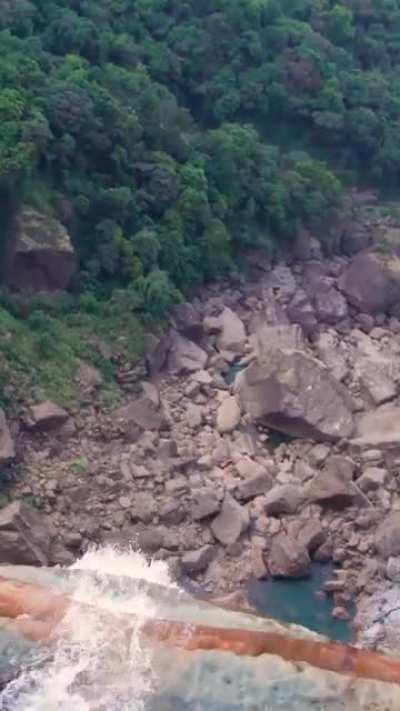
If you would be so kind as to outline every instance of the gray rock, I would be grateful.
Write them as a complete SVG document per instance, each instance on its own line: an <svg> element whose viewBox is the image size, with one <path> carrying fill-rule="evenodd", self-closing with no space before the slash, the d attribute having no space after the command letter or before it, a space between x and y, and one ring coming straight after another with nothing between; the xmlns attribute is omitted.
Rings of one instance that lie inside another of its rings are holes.
<svg viewBox="0 0 400 711"><path fill-rule="evenodd" d="M367 314L361 313L357 315L357 320L359 324L361 329L367 334L369 334L373 328L375 323L374 318L371 314Z"/></svg>
<svg viewBox="0 0 400 711"><path fill-rule="evenodd" d="M200 314L190 302L182 302L173 309L172 316L172 322L177 331L190 339L197 340L201 339L203 332L202 318Z"/></svg>
<svg viewBox="0 0 400 711"><path fill-rule="evenodd" d="M301 349L304 345L304 338L300 327L296 324L287 324L271 326L263 324L252 336L251 339L255 353L260 359L264 356L268 356L272 349L286 349L290 350L297 349Z"/></svg>
<svg viewBox="0 0 400 711"><path fill-rule="evenodd" d="M164 537L162 533L158 528L152 528L140 531L137 538L139 549L143 551L143 552L152 553L156 552L162 548L164 544Z"/></svg>
<svg viewBox="0 0 400 711"><path fill-rule="evenodd" d="M33 430L45 432L61 428L67 421L69 417L68 413L57 405L50 401L46 401L31 408L28 423L29 428Z"/></svg>
<svg viewBox="0 0 400 711"><path fill-rule="evenodd" d="M206 490L199 493L196 497L196 502L192 508L192 518L195 520L202 520L208 517L219 513L221 506L221 497L216 491Z"/></svg>
<svg viewBox="0 0 400 711"><path fill-rule="evenodd" d="M115 415L122 423L127 428L131 423L143 431L156 431L169 428L169 423L163 411L154 408L147 399L140 398L117 410Z"/></svg>
<svg viewBox="0 0 400 711"><path fill-rule="evenodd" d="M207 364L208 356L206 352L196 344L177 333L173 333L170 348L167 365L170 372L176 374L192 373L200 370L204 370Z"/></svg>
<svg viewBox="0 0 400 711"><path fill-rule="evenodd" d="M386 574L389 580L397 584L400 584L400 557L390 557L387 563L386 568Z"/></svg>
<svg viewBox="0 0 400 711"><path fill-rule="evenodd" d="M325 542L326 534L319 520L314 518L307 520L298 520L289 526L289 533L290 537L297 541L301 547L304 547L311 554Z"/></svg>
<svg viewBox="0 0 400 711"><path fill-rule="evenodd" d="M265 494L273 486L273 478L266 470L265 472L249 478L241 483L236 490L236 497L241 501L247 501L261 495Z"/></svg>
<svg viewBox="0 0 400 711"><path fill-rule="evenodd" d="M11 436L4 412L0 408L0 467L4 467L8 465L14 459L15 455L15 451L14 442Z"/></svg>
<svg viewBox="0 0 400 711"><path fill-rule="evenodd" d="M215 548L210 545L204 545L201 549L192 551L185 553L181 560L181 568L184 573L193 574L202 572L206 570L212 561L215 555Z"/></svg>
<svg viewBox="0 0 400 711"><path fill-rule="evenodd" d="M310 576L311 566L311 561L306 548L300 544L294 539L284 534L274 537L267 560L269 572L273 577L282 578L304 578Z"/></svg>
<svg viewBox="0 0 400 711"><path fill-rule="evenodd" d="M287 303L294 295L297 288L297 284L294 276L290 268L284 265L278 265L271 271L266 280L266 287L273 290L274 293L282 303Z"/></svg>
<svg viewBox="0 0 400 711"><path fill-rule="evenodd" d="M202 426L203 420L203 414L202 410L197 404L189 403L186 410L186 419L187 423L191 429L197 429Z"/></svg>
<svg viewBox="0 0 400 711"><path fill-rule="evenodd" d="M393 512L383 519L378 528L375 535L374 544L377 551L386 559L400 555L400 512Z"/></svg>
<svg viewBox="0 0 400 711"><path fill-rule="evenodd" d="M230 396L223 400L217 411L217 428L219 433L221 434L233 432L240 423L241 415L241 409L237 400L234 396Z"/></svg>
<svg viewBox="0 0 400 711"><path fill-rule="evenodd" d="M319 357L331 372L334 378L339 381L343 381L346 378L350 371L345 354L342 348L338 335L331 331L320 333L316 346L317 352Z"/></svg>
<svg viewBox="0 0 400 711"><path fill-rule="evenodd" d="M400 299L400 272L397 267L398 258L376 253L357 254L352 260L349 266L341 276L339 280L339 287L346 297L350 304L363 313L370 314L375 314L386 311Z"/></svg>
<svg viewBox="0 0 400 711"><path fill-rule="evenodd" d="M302 488L295 485L287 484L289 485L278 485L273 487L267 494L265 498L264 508L267 514L271 515L290 514L294 514L305 501L305 496Z"/></svg>
<svg viewBox="0 0 400 711"><path fill-rule="evenodd" d="M307 495L309 500L319 504L340 508L350 505L353 501L355 493L352 481L354 470L354 463L347 458L337 456L330 459L322 472L318 473L307 489Z"/></svg>
<svg viewBox="0 0 400 711"><path fill-rule="evenodd" d="M220 512L211 524L211 530L217 540L224 545L228 546L236 542L240 537L242 533L246 531L249 525L249 516L246 508L237 503L229 494L226 494Z"/></svg>
<svg viewBox="0 0 400 711"><path fill-rule="evenodd" d="M174 525L178 525L182 523L186 517L186 513L184 509L181 504L173 500L171 500L164 503L159 512L159 516L161 521L166 524Z"/></svg>
<svg viewBox="0 0 400 711"><path fill-rule="evenodd" d="M256 421L261 421L271 428L293 436L333 441L350 437L354 429L352 409L353 405L347 391L318 361L299 351L271 350L268 357L260 358L237 376L236 386L243 409Z"/></svg>
<svg viewBox="0 0 400 711"><path fill-rule="evenodd" d="M217 339L217 345L220 351L229 351L235 353L241 353L246 341L246 334L244 325L238 315L226 306L218 318L221 329Z"/></svg>
<svg viewBox="0 0 400 711"><path fill-rule="evenodd" d="M358 423L357 434L353 441L354 445L367 448L387 448L391 446L400 444L400 408L396 407L389 407L384 406L361 417Z"/></svg>
<svg viewBox="0 0 400 711"><path fill-rule="evenodd" d="M16 501L0 510L0 563L7 563L33 565L49 565L50 535L46 522L40 513L22 501Z"/></svg>
<svg viewBox="0 0 400 711"><path fill-rule="evenodd" d="M308 458L311 466L319 467L325 462L329 455L331 450L329 446L322 444L318 444L313 447L308 454Z"/></svg>
<svg viewBox="0 0 400 711"><path fill-rule="evenodd" d="M316 317L315 310L308 296L304 290L298 289L292 299L287 308L287 314L291 322L291 323L299 325L305 335L309 335L316 329L318 322Z"/></svg>
<svg viewBox="0 0 400 711"><path fill-rule="evenodd" d="M397 386L393 379L394 373L394 364L392 359L384 357L377 353L374 357L369 356L361 357L356 360L354 372L355 377L358 382L360 390L366 394L372 401L373 405L380 405L394 399L397 394Z"/></svg>
<svg viewBox="0 0 400 711"><path fill-rule="evenodd" d="M148 373L150 377L155 378L163 370L166 365L168 356L172 341L171 332L166 332L160 336L150 333L144 334L145 359Z"/></svg>
<svg viewBox="0 0 400 711"><path fill-rule="evenodd" d="M363 473L361 477L357 480L357 484L360 489L365 493L383 488L388 481L389 477L389 474L387 470L382 468L376 467L368 467Z"/></svg>
<svg viewBox="0 0 400 711"><path fill-rule="evenodd" d="M315 307L320 320L333 325L345 319L348 315L348 309L346 300L340 292L333 287L319 289L315 294Z"/></svg>

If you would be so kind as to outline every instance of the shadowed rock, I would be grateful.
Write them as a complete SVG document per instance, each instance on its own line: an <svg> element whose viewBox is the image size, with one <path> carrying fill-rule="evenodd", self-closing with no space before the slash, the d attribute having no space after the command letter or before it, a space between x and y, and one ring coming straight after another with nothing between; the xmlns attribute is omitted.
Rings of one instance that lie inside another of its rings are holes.
<svg viewBox="0 0 400 711"><path fill-rule="evenodd" d="M48 292L63 290L67 288L75 269L75 253L70 238L66 229L60 222L31 208L25 207L16 219L16 227L14 241L10 251L7 275L7 281L11 288L19 291Z"/></svg>
<svg viewBox="0 0 400 711"><path fill-rule="evenodd" d="M268 356L258 359L237 377L236 386L243 409L256 421L261 421L271 428L293 436L332 441L349 438L354 430L351 400L345 388L315 359L299 351L272 349Z"/></svg>

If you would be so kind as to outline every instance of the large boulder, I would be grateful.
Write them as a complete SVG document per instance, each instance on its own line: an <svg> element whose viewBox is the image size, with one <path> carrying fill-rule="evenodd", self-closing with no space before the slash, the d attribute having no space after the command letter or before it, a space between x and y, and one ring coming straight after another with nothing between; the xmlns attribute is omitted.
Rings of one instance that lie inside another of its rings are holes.
<svg viewBox="0 0 400 711"><path fill-rule="evenodd" d="M15 455L15 449L13 440L10 433L9 427L8 427L4 412L0 408L0 467L5 467L14 459Z"/></svg>
<svg viewBox="0 0 400 711"><path fill-rule="evenodd" d="M249 525L249 516L246 508L237 503L229 494L226 494L220 512L213 521L211 525L211 529L216 539L224 545L229 545L235 543L240 537L243 532L245 532Z"/></svg>
<svg viewBox="0 0 400 711"><path fill-rule="evenodd" d="M355 307L362 313L371 314L385 312L397 303L400 297L400 259L396 257L390 257L377 253L358 254L352 260L349 266L339 278L339 287L351 305Z"/></svg>
<svg viewBox="0 0 400 711"><path fill-rule="evenodd" d="M207 353L195 343L175 332L172 335L170 350L168 358L168 367L169 371L175 374L181 374L194 372L205 369L208 358Z"/></svg>
<svg viewBox="0 0 400 711"><path fill-rule="evenodd" d="M267 561L270 574L274 577L281 578L304 578L309 576L311 569L311 561L306 547L295 539L284 534L274 537L269 553Z"/></svg>
<svg viewBox="0 0 400 711"><path fill-rule="evenodd" d="M269 427L293 436L332 441L349 438L354 430L351 400L346 389L340 384L320 362L300 351L272 349L265 357L258 359L238 375L235 384L243 409L256 421L261 421Z"/></svg>
<svg viewBox="0 0 400 711"><path fill-rule="evenodd" d="M32 565L49 565L50 540L49 530L40 513L22 501L16 501L0 510L0 563L6 563Z"/></svg>
<svg viewBox="0 0 400 711"><path fill-rule="evenodd" d="M217 345L219 350L237 353L241 352L246 341L246 333L244 325L242 321L236 313L226 306L218 318L218 322L221 330L217 338Z"/></svg>
<svg viewBox="0 0 400 711"><path fill-rule="evenodd" d="M16 218L14 238L11 245L8 259L7 280L10 287L18 291L41 292L52 292L66 289L74 272L76 263L74 249L69 235L65 227L57 220L47 215L42 214L31 208L25 207Z"/></svg>

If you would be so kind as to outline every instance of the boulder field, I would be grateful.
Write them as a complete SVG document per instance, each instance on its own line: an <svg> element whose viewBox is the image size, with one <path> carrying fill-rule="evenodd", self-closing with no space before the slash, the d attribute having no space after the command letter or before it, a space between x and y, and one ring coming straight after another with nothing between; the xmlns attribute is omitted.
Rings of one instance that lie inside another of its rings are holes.
<svg viewBox="0 0 400 711"><path fill-rule="evenodd" d="M325 593L334 597L336 613L345 616L349 601L357 599L361 608L369 596L391 590L400 573L400 322L397 315L400 272L392 261L372 252L360 255L273 265L258 259L246 279L236 278L204 287L191 302L177 305L165 334L148 334L146 360L133 367L118 353L112 354L125 400L113 411L102 409L97 395L102 379L93 372L79 406L69 413L48 402L33 406L8 426L4 414L0 419L0 458L13 474L8 494L12 502L0 511L0 558L2 562L69 563L91 544L134 543L148 555L168 560L178 578L189 578L203 590L224 594L241 588L250 577L307 577L313 561L332 561L337 565L335 579L328 582ZM365 259L370 284L379 284L379 294L370 295L362 282Z"/></svg>

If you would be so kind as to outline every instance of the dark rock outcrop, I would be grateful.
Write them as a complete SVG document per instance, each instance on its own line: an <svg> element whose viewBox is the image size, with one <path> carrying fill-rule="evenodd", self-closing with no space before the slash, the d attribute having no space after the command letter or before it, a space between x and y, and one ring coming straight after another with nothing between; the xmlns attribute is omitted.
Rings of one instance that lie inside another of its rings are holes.
<svg viewBox="0 0 400 711"><path fill-rule="evenodd" d="M66 289L74 272L76 263L74 250L67 230L58 220L42 214L31 208L25 207L17 217L15 223L15 234L8 259L7 282L11 288L18 291L39 292L52 292Z"/></svg>

